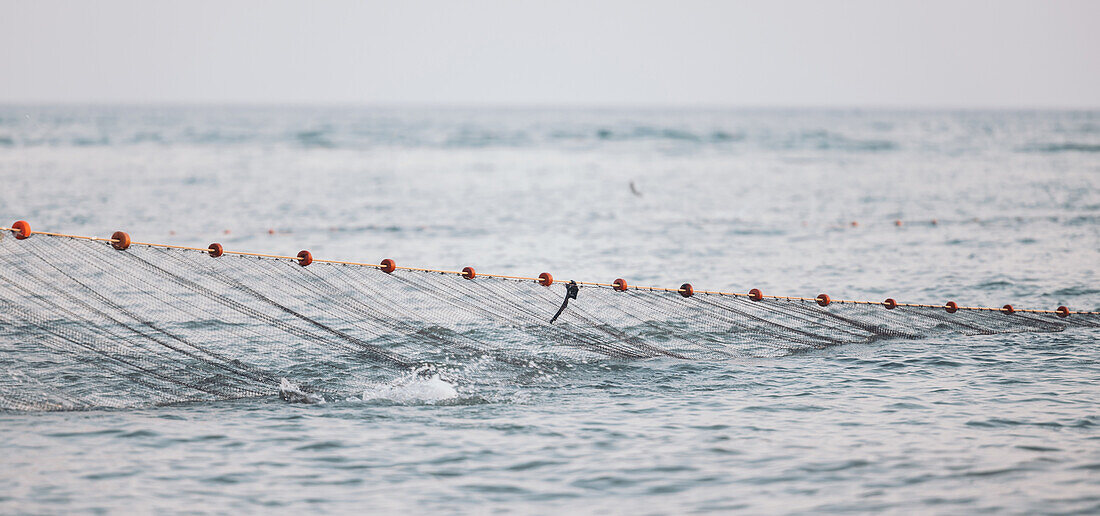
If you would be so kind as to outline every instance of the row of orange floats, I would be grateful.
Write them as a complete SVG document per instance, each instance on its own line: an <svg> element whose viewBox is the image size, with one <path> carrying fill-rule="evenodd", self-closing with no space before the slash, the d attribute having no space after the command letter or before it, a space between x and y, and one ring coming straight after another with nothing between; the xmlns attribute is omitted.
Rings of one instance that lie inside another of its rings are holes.
<svg viewBox="0 0 1100 516"><path fill-rule="evenodd" d="M474 268L468 266L459 271L452 271L399 267L393 259L386 258L375 264L321 260L323 262L374 267L388 274L400 269L457 274L468 280L474 280L478 274ZM813 301L824 308L834 302L827 294L822 293L812 299L806 298L778 296L764 296L761 290L754 288L743 294L718 292L718 294L746 297L753 301L761 301L766 297L782 300ZM115 250L126 250L134 243L127 232L115 231L110 239L95 238L39 232L48 235L108 241ZM231 254L277 258L295 260L302 267L310 266L315 261L309 250L302 250L295 257L236 252ZM948 313L953 314L960 310L999 311L1011 315L1017 311L1010 303L998 309L988 308L960 307L955 301L949 301L941 307ZM141 243L150 246L206 251L211 257L218 258L228 253L221 243L212 243L205 249L159 244ZM10 229L18 240L23 240L34 234L28 222L21 220L12 224ZM550 287L555 281L551 273L543 272L537 278L515 277L492 275L485 276L537 281L542 286ZM611 286L615 291L624 292L631 288L625 279L619 278L608 284L577 282L582 285ZM689 298L695 294L695 290L690 283L684 283L677 289L660 289L649 287L633 287L644 290L674 290L684 297ZM932 305L899 304L894 298L888 298L880 304L889 311L901 306L928 308ZM1046 311L1062 317L1068 317L1072 312L1065 306L1060 306L1055 311ZM838 300L837 303L876 304L870 302ZM1043 312L1038 310L1019 310L1025 312Z"/></svg>

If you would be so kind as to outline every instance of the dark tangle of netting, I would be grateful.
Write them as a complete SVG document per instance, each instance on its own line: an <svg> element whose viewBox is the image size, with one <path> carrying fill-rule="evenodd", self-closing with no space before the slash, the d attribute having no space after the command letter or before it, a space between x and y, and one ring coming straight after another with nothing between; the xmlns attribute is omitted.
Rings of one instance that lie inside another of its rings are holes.
<svg viewBox="0 0 1100 516"><path fill-rule="evenodd" d="M720 359L744 356L771 356L881 338L915 338L948 331L969 335L1030 331L1060 331L1071 326L1099 326L1100 318L1089 314L1061 318L1052 313L946 312L941 308L900 306L890 311L877 304L834 303L823 307L809 300L763 299L701 293L686 298L677 292L583 286L556 321L550 322L564 300L567 286L561 281L546 287L535 281L480 276L469 280L454 274L397 269L389 274L375 267L317 262L305 267L286 259L225 254L215 259L201 251L136 245L120 252L104 241L45 236L17 240L6 236L0 242L0 410L73 410L285 395L287 382L314 399L337 399L360 386L449 365L477 362L520 375L581 363L612 359Z"/></svg>

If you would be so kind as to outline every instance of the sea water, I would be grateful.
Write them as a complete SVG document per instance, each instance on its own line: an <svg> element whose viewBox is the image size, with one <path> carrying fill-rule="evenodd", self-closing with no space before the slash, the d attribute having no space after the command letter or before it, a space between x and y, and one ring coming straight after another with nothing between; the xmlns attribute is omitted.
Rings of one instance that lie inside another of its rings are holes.
<svg viewBox="0 0 1100 516"><path fill-rule="evenodd" d="M1100 310L1100 112L506 108L174 106L2 106L0 115L0 223L26 219L37 229L106 236L125 229L137 240L287 254L308 248L317 257L374 262L388 256L401 264L532 276L548 270L558 278L675 287L688 280L697 288L839 298L979 305ZM1095 329L1062 332L883 340L778 356L745 356L723 361L597 360L514 382L472 367L459 379L411 374L368 385L326 403L290 403L277 396L228 402L62 413L0 413L0 512L504 512L674 513L742 510L750 513L837 511L1063 513L1100 511L1100 350Z"/></svg>

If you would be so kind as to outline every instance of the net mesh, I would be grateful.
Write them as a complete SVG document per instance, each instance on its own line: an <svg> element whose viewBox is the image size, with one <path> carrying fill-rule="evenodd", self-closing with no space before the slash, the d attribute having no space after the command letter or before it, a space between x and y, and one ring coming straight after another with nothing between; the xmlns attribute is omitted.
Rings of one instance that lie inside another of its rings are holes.
<svg viewBox="0 0 1100 516"><path fill-rule="evenodd" d="M0 238L0 410L67 410L148 405L280 395L311 400L339 398L364 383L384 381L414 371L432 371L448 364L483 362L524 373L595 360L665 357L672 359L719 359L740 356L771 356L887 337L915 338L948 331L971 335L1029 331L1060 331L1073 326L1100 326L1099 316L967 311L948 314L942 308L901 306L890 311L877 304L832 304L822 307L809 300L760 299L701 293L687 298L674 291L626 290L584 286L554 323L549 323L567 294L565 283L545 287L533 281L397 270L390 274L371 267L325 263L303 267L290 260L230 255L212 258L204 252L139 245L118 252L107 242L37 235L25 240Z"/></svg>

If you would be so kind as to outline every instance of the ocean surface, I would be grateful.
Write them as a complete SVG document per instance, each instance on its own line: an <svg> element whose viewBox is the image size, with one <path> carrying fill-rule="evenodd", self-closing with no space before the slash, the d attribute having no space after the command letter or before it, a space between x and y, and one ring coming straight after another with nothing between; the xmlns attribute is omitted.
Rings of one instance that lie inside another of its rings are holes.
<svg viewBox="0 0 1100 516"><path fill-rule="evenodd" d="M204 247L215 240L233 249L372 262L388 256L405 265L531 276L549 270L559 279L605 282L621 277L634 284L744 292L753 287L771 294L926 303L1100 310L1100 111L950 111L359 107L139 106L0 106L0 225L26 218L34 229L104 236L123 229L137 240ZM599 360L515 382L494 373L441 380L396 378L326 404L289 404L276 396L232 401L51 413L0 412L0 513L381 512L445 513L821 513L1100 513L1100 329L1061 332L895 339L725 360ZM1 338L32 344L36 336L6 333Z"/></svg>

